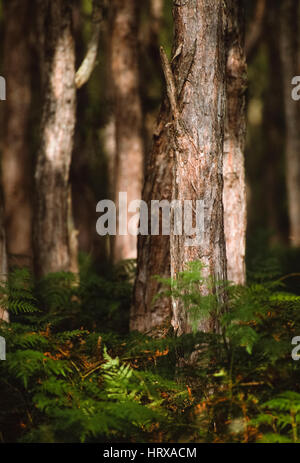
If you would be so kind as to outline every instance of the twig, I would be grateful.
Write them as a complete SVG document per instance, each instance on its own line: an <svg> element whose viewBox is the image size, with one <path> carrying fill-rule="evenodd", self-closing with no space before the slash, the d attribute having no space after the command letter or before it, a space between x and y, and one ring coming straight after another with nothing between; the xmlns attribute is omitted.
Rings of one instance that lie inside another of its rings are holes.
<svg viewBox="0 0 300 463"><path fill-rule="evenodd" d="M164 47L160 47L160 53L162 65L163 70L166 82L167 92L171 107L171 108L175 122L177 123L179 119L179 113L178 109L176 91L176 87L174 78L172 70L166 54L163 48Z"/></svg>
<svg viewBox="0 0 300 463"><path fill-rule="evenodd" d="M76 88L79 89L88 81L94 69L96 64L96 60L98 52L98 47L101 28L102 19L102 6L100 0L93 0L92 26L92 35L88 47L86 55L81 65L76 73L75 80Z"/></svg>
<svg viewBox="0 0 300 463"><path fill-rule="evenodd" d="M292 277L300 277L300 273L294 272L296 273L291 273L284 276L278 279L280 280L277 281L284 281L284 280L289 278Z"/></svg>

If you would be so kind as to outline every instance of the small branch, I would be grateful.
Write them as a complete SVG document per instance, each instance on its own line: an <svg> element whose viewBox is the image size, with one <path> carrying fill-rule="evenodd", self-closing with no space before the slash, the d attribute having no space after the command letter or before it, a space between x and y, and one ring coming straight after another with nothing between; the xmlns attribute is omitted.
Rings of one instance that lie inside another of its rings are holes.
<svg viewBox="0 0 300 463"><path fill-rule="evenodd" d="M101 0L93 0L92 26L92 35L89 43L86 55L81 65L76 73L75 80L76 88L79 89L88 81L94 69L96 64L96 60L98 52L98 47L102 21L103 17L102 7L101 4Z"/></svg>
<svg viewBox="0 0 300 463"><path fill-rule="evenodd" d="M167 92L171 107L174 119L177 122L179 119L179 113L177 104L176 87L174 78L172 70L166 54L163 48L164 47L160 47L160 53L162 65L163 70L166 82Z"/></svg>
<svg viewBox="0 0 300 463"><path fill-rule="evenodd" d="M278 279L280 280L277 281L284 281L284 280L289 278L292 277L300 277L300 273L291 273L289 274L284 276Z"/></svg>

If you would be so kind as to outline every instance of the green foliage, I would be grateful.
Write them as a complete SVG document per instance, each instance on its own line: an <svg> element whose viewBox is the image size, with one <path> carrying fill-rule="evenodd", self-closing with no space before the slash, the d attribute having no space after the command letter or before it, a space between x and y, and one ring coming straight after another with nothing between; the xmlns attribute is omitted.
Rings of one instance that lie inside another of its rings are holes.
<svg viewBox="0 0 300 463"><path fill-rule="evenodd" d="M110 282L88 272L81 276L80 286L73 275L63 273L51 275L34 285L27 272L17 273L2 289L2 299L15 302L6 306L14 315L11 324L0 324L0 335L5 337L7 346L7 360L0 363L0 434L4 441L41 442L79 442L137 440L148 440L150 435L159 434L161 429L170 429L172 422L172 411L162 405L165 400L162 396L164 388L168 388L168 401L173 400L179 393L183 399L188 394L173 381L162 376L152 368L157 359L167 355L167 349L160 341L147 343L147 336L139 336L145 350L137 361L137 337L119 335L105 330L102 324L104 318L109 327L109 323L117 320L117 310L126 306L132 279L131 264L116 268L114 277ZM30 311L24 305L25 296L35 310ZM143 370L139 367L146 364L151 367ZM6 423L13 423L12 430Z"/></svg>
<svg viewBox="0 0 300 463"><path fill-rule="evenodd" d="M258 264L247 287L235 286L228 284L226 288L227 298L226 307L219 307L220 332L212 334L197 333L192 343L193 348L188 350L182 339L181 349L177 349L180 357L179 363L186 366L181 373L185 376L185 381L194 385L193 395L202 413L216 430L214 433L207 433L206 439L215 442L223 441L266 442L298 442L300 385L299 380L299 366L291 357L291 339L300 332L300 313L299 296L288 292L285 285L285 278L280 277L280 265L274 257ZM212 292L212 280L203 277L201 264L193 261L185 271L180 273L175 281L160 279L165 283L167 290L161 294L179 298L188 314L194 333L202 320L210 316L215 316L217 302L215 295L201 296L204 287Z"/></svg>
<svg viewBox="0 0 300 463"><path fill-rule="evenodd" d="M254 424L265 425L272 428L273 432L269 432L262 436L259 442L268 443L280 443L285 442L298 443L300 442L298 433L298 429L300 422L300 394L293 391L286 391L262 405L262 408L267 411L262 413L254 420L252 420Z"/></svg>
<svg viewBox="0 0 300 463"><path fill-rule="evenodd" d="M202 263L197 261L188 263L186 271L180 272L174 280L157 277L158 280L166 285L167 289L157 296L160 297L172 297L176 299L180 299L183 303L184 308L189 314L190 323L195 333L198 329L198 326L200 321L208 317L210 313L214 312L218 306L216 297L213 290L215 284L211 279L206 278L202 275L203 267ZM200 288L204 286L208 289L208 294L206 295L201 294Z"/></svg>
<svg viewBox="0 0 300 463"><path fill-rule="evenodd" d="M26 271L18 271L11 275L8 282L1 287L1 304L11 312L11 324L0 324L0 335L5 337L7 346L7 360L0 363L0 438L5 442L19 441L24 442L159 442L299 442L300 400L299 364L291 358L292 338L300 334L300 297L290 292L272 260L264 269L258 265L247 287L239 287L228 284L226 307L218 308L215 295L202 296L200 288L212 286L212 281L203 276L203 267L198 263L193 263L174 280L163 280L166 290L160 295L180 298L189 314L193 329L191 333L179 337L171 330L159 339L138 333L130 333L126 330L135 263L127 261L110 273L110 281L94 274L87 263L82 267L79 278L63 273L48 276L40 282L34 282ZM217 310L220 321L220 333L204 333L197 330L199 322Z"/></svg>

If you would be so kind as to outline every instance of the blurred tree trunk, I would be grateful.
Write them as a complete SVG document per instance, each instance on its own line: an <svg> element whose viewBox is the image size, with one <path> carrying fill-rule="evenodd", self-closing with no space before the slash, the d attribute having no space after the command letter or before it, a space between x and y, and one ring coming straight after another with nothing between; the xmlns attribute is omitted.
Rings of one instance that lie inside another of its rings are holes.
<svg viewBox="0 0 300 463"><path fill-rule="evenodd" d="M265 194L267 217L267 225L272 234L271 241L273 244L283 242L284 238L284 229L281 218L282 212L280 208L281 200L286 194L281 162L284 151L284 135L283 130L285 123L284 111L279 111L278 108L284 108L283 99L282 70L278 37L278 31L280 27L280 1L268 0L267 5L267 14L265 15L264 30L264 40L267 46L268 68L268 87L265 96L265 100L263 113L264 153L264 160L266 168L263 174L264 180L263 182ZM287 221L288 214L284 210L284 215ZM276 78L273 77L276 72Z"/></svg>
<svg viewBox="0 0 300 463"><path fill-rule="evenodd" d="M114 0L112 4L111 53L111 73L113 89L114 112L116 128L116 153L115 176L115 202L119 209L119 192L127 192L128 204L133 200L141 200L141 195L143 175L143 152L142 127L142 115L141 102L139 94L138 50L137 45L138 21L138 2L134 0ZM114 241L113 257L115 262L125 259L136 258L137 254L137 238L127 233L122 236L118 233ZM128 213L128 220L135 214Z"/></svg>
<svg viewBox="0 0 300 463"><path fill-rule="evenodd" d="M90 182L90 155L91 149L89 135L87 115L90 105L88 89L87 85L83 85L77 95L76 128L74 142L74 147L70 172L70 180L72 188L72 200L74 221L73 236L73 241L76 247L78 242L78 250L95 258L96 252L94 245L95 240L97 237L95 227L95 215L94 211L97 200ZM76 48L76 56L84 56L87 47L83 36L84 23L83 19L81 2L74 2L73 9L73 25ZM86 83L86 78L81 79L86 76L82 73L83 65L78 68L82 70L76 75L81 77L80 84ZM77 266L77 256L75 251L72 266L75 270ZM84 64L86 56L82 61ZM90 21L93 22L93 16ZM98 30L95 35L98 36ZM78 233L78 239L75 238Z"/></svg>
<svg viewBox="0 0 300 463"><path fill-rule="evenodd" d="M283 76L286 129L286 142L285 146L286 166L286 175L288 199L288 205L290 225L290 241L293 246L300 246L300 128L300 108L299 101L292 100L292 78L300 74L298 59L299 54L298 49L299 19L299 0L285 0L282 4L280 15L281 19L280 30L280 46Z"/></svg>
<svg viewBox="0 0 300 463"><path fill-rule="evenodd" d="M247 82L247 70L244 45L244 39L245 25L244 10L242 2L228 1L228 31L227 42L228 50L226 75L227 97L227 112L225 130L223 170L224 182L223 200L224 206L224 225L226 244L227 265L228 279L236 284L245 284L245 266L246 226L247 221L246 212L246 194L244 156L246 129L245 94Z"/></svg>
<svg viewBox="0 0 300 463"><path fill-rule="evenodd" d="M104 38L105 36L105 48L107 65L105 69L105 86L106 104L108 109L106 113L107 115L106 123L102 130L101 134L103 142L103 146L105 155L108 178L107 186L109 199L114 200L115 198L115 184L116 162L117 147L116 138L116 122L114 110L114 91L112 79L112 37L111 30L113 21L114 21L112 8L110 14L104 23L105 29ZM114 241L114 237L110 236L109 239L109 257L112 258L112 252Z"/></svg>
<svg viewBox="0 0 300 463"><path fill-rule="evenodd" d="M256 2L253 20L250 24L248 32L246 38L245 49L248 62L252 60L256 52L259 45L263 30L264 23L264 19L266 14L267 8L267 0L256 0ZM243 2L241 0L239 7L243 6Z"/></svg>
<svg viewBox="0 0 300 463"><path fill-rule="evenodd" d="M148 52L152 59L154 64L158 67L157 71L158 75L162 75L160 63L159 45L160 47L159 38L163 21L163 0L150 0L150 14L149 35L149 43Z"/></svg>
<svg viewBox="0 0 300 463"><path fill-rule="evenodd" d="M72 152L75 121L76 92L75 85L75 57L70 4L65 0L39 0L40 30L42 41L42 66L44 101L41 128L41 142L37 160L35 176L36 183L35 252L37 274L42 275L53 272L70 270L72 261L71 250L74 246L71 241L70 231L72 227L70 223L71 213L70 209L69 172Z"/></svg>
<svg viewBox="0 0 300 463"><path fill-rule="evenodd" d="M31 6L28 0L12 0L4 3L5 25L4 60L4 72L7 79L7 100L5 106L4 129L2 157L2 179L4 199L5 222L8 258L8 264L10 268L16 266L26 266L31 267L32 263L32 196L31 188L32 182L31 159L28 138L29 115L31 100L30 63L30 46L29 42L31 26L30 22L31 14Z"/></svg>
<svg viewBox="0 0 300 463"><path fill-rule="evenodd" d="M141 29L141 41L142 46L140 50L140 61L142 64L142 92L144 100L144 135L146 150L150 153L153 134L158 113L158 109L162 99L164 87L163 88L164 80L163 71L161 66L160 53L160 37L161 31L164 25L164 5L163 0L148 0L149 18L146 23ZM148 33L145 33L145 26L148 26ZM151 80L147 79L150 73L152 77ZM145 62L145 55L150 59Z"/></svg>

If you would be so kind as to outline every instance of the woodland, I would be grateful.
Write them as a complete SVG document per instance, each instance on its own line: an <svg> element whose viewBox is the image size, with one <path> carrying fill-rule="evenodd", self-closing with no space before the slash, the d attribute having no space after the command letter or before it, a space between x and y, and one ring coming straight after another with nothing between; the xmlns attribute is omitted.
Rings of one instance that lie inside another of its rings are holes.
<svg viewBox="0 0 300 463"><path fill-rule="evenodd" d="M0 0L0 443L300 443L300 0ZM172 205L185 204L182 213Z"/></svg>

